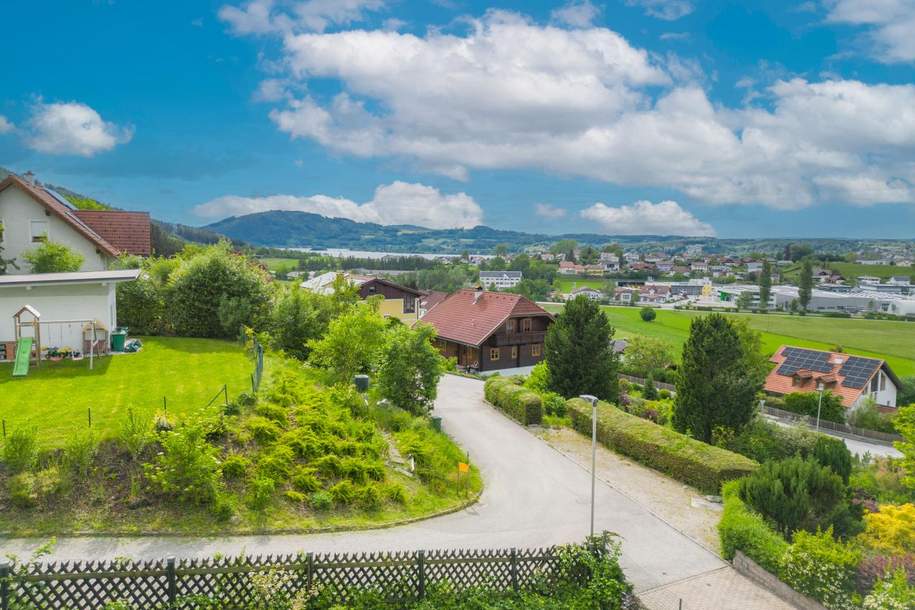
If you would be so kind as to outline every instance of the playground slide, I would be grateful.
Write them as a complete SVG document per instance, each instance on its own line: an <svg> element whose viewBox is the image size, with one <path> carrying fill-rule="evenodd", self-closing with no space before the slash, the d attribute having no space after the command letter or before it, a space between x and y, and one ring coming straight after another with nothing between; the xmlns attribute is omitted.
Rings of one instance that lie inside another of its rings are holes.
<svg viewBox="0 0 915 610"><path fill-rule="evenodd" d="M29 368L33 342L33 338L22 338L18 341L17 345L13 371L13 376L18 377L27 376Z"/></svg>

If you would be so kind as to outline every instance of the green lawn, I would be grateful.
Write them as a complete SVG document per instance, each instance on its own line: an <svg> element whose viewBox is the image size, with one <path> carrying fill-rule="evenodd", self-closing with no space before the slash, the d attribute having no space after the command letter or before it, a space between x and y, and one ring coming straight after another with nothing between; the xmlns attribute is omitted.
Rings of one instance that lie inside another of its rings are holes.
<svg viewBox="0 0 915 610"><path fill-rule="evenodd" d="M608 280L599 278L589 278L585 279L558 276L554 279L553 288L561 293L566 294L577 288L588 287L594 288L603 291L608 284Z"/></svg>
<svg viewBox="0 0 915 610"><path fill-rule="evenodd" d="M869 276L878 277L885 281L892 276L907 276L915 280L915 268L884 265L864 265L855 263L831 262L824 265L830 269L838 272L850 283L855 284L858 276ZM785 268L784 273L787 278L796 282L799 277L801 266L799 263Z"/></svg>
<svg viewBox="0 0 915 610"><path fill-rule="evenodd" d="M281 270L290 271L295 270L298 265L298 260L293 258L276 258L265 257L257 259L271 271L276 272Z"/></svg>
<svg viewBox="0 0 915 610"><path fill-rule="evenodd" d="M39 368L33 367L26 378L12 378L12 364L0 364L0 418L5 419L8 430L18 426L36 426L42 446L60 446L74 430L84 429L88 424L88 411L91 407L93 429L105 436L118 429L129 408L151 412L163 410L163 397L167 398L167 411L170 417L180 417L204 406L227 383L229 398L249 389L253 364L238 343L221 340L151 337L142 339L144 346L139 353L105 357L95 360L95 369L90 371L88 361L43 362Z"/></svg>
<svg viewBox="0 0 915 610"><path fill-rule="evenodd" d="M915 324L909 322L832 318L813 316L792 316L777 314L757 314L735 313L730 315L747 319L752 327L762 332L763 346L767 353L773 353L782 343L817 349L831 349L840 344L846 352L885 359L899 376L915 375ZM705 312L689 311L657 310L657 319L649 323L641 320L638 307L611 307L603 307L620 338L641 334L659 338L670 344L678 355L688 335L690 322L693 317L706 314ZM557 305L548 307L555 312L563 306Z"/></svg>

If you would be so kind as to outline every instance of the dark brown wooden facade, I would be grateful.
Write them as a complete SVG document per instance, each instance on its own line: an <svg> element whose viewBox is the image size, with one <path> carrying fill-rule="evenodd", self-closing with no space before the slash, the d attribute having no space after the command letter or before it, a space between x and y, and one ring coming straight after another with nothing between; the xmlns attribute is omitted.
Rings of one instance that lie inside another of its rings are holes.
<svg viewBox="0 0 915 610"><path fill-rule="evenodd" d="M548 316L538 316L531 315L510 318L479 346L468 345L442 338L437 338L437 344L445 357L457 359L458 366L483 372L511 368L533 366L542 360L546 331L553 320Z"/></svg>

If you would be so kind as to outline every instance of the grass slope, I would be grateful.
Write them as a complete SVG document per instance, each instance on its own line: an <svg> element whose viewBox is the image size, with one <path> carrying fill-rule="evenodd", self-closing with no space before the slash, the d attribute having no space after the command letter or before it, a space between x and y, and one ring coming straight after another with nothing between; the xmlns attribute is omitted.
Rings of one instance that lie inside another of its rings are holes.
<svg viewBox="0 0 915 610"><path fill-rule="evenodd" d="M608 284L608 280L597 278L581 279L583 278L572 278L557 276L553 283L553 288L563 294L568 293L577 288L588 287L597 289L603 291Z"/></svg>
<svg viewBox="0 0 915 610"><path fill-rule="evenodd" d="M829 350L840 344L846 352L887 360L899 376L915 375L915 324L908 322L831 318L812 316L801 317L776 314L758 314L734 313L726 315L748 319L751 327L761 331L763 346L767 354L771 354L782 344ZM658 310L656 320L648 323L641 320L638 307L603 307L612 324L617 330L617 336L623 338L639 334L659 338L670 344L678 356L688 336L690 323L693 318L707 312ZM559 311L562 305L548 306L551 311Z"/></svg>
<svg viewBox="0 0 915 610"><path fill-rule="evenodd" d="M230 398L250 388L250 375L254 366L238 344L222 340L152 337L143 339L144 346L140 353L97 358L94 370L90 370L88 361L43 362L39 368L33 367L26 378L11 378L12 364L0 364L0 418L4 419L9 430L17 426L36 426L42 447L60 446L74 431L86 429L88 408L92 410L92 427L103 437L112 434L120 425L128 407L138 410L162 410L163 397L167 397L168 413L178 417L202 407L227 383Z"/></svg>

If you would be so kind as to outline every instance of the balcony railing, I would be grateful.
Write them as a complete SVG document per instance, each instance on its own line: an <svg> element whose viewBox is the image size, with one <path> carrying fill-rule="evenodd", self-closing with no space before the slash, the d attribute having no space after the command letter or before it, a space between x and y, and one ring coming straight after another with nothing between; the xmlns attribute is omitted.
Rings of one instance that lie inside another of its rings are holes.
<svg viewBox="0 0 915 610"><path fill-rule="evenodd" d="M497 346L516 345L538 343L543 343L546 335L546 331L534 331L532 332L526 332L504 333L497 334L495 338Z"/></svg>

